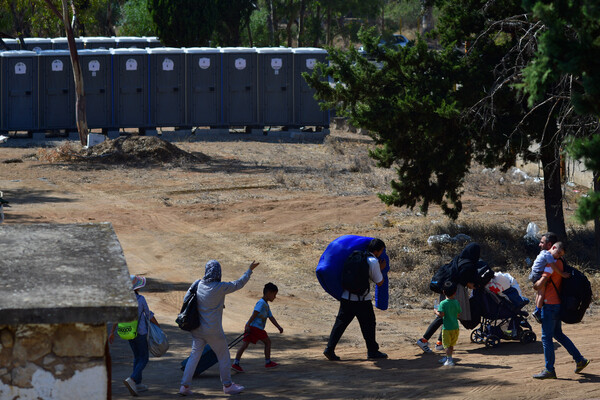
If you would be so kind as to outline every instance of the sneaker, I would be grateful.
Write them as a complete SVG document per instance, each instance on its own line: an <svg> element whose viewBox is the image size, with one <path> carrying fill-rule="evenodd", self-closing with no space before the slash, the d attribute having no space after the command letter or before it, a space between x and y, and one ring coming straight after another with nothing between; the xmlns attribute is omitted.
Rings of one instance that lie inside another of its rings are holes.
<svg viewBox="0 0 600 400"><path fill-rule="evenodd" d="M245 388L246 387L233 383L231 385L227 387L225 386L223 386L223 390L225 394L229 394L230 395L241 393Z"/></svg>
<svg viewBox="0 0 600 400"><path fill-rule="evenodd" d="M181 396L190 396L194 394L189 388L182 385L178 393Z"/></svg>
<svg viewBox="0 0 600 400"><path fill-rule="evenodd" d="M575 373L580 373L583 369L589 365L590 361L590 360L584 358L580 361L576 363L576 366Z"/></svg>
<svg viewBox="0 0 600 400"><path fill-rule="evenodd" d="M447 362L447 357L445 356L443 357L439 360L437 361L441 364L445 364L446 360Z"/></svg>
<svg viewBox="0 0 600 400"><path fill-rule="evenodd" d="M534 379L556 379L557 377L555 371L549 371L546 369L543 370L543 371L538 374L534 375L533 376Z"/></svg>
<svg viewBox="0 0 600 400"><path fill-rule="evenodd" d="M328 360L331 361L339 361L341 360L339 356L338 356L332 351L330 351L326 349L323 353Z"/></svg>
<svg viewBox="0 0 600 400"><path fill-rule="evenodd" d="M447 358L444 363L443 365L446 366L455 366L455 363L452 358Z"/></svg>
<svg viewBox="0 0 600 400"><path fill-rule="evenodd" d="M385 353L378 351L374 352L369 352L368 354L368 358L371 359L384 359L388 358L388 355Z"/></svg>
<svg viewBox="0 0 600 400"><path fill-rule="evenodd" d="M241 373L245 372L243 368L238 364L232 364L231 367L231 369L240 373Z"/></svg>
<svg viewBox="0 0 600 400"><path fill-rule="evenodd" d="M444 349L444 347L441 341L438 341L435 346L435 350L438 351L443 351Z"/></svg>
<svg viewBox="0 0 600 400"><path fill-rule="evenodd" d="M138 396L137 387L137 386L133 380L129 377L123 381L125 386L126 386L129 391L131 395L136 397Z"/></svg>
<svg viewBox="0 0 600 400"><path fill-rule="evenodd" d="M532 314L532 315L536 321L537 322L541 324L542 322L541 314L541 310L537 309Z"/></svg>
<svg viewBox="0 0 600 400"><path fill-rule="evenodd" d="M265 364L265 368L274 368L278 366L279 364L275 362L271 361L270 362Z"/></svg>
<svg viewBox="0 0 600 400"><path fill-rule="evenodd" d="M141 384L137 384L136 387L138 393L141 392L147 391L148 390L148 386L140 383Z"/></svg>
<svg viewBox="0 0 600 400"><path fill-rule="evenodd" d="M425 353L431 353L432 351L429 347L427 342L426 341L422 341L422 339L418 339L416 343Z"/></svg>

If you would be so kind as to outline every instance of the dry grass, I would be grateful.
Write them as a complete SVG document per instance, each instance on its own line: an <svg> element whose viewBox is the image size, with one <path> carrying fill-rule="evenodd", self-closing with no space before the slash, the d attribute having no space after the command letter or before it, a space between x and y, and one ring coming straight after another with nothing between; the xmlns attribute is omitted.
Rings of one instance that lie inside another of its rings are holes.
<svg viewBox="0 0 600 400"><path fill-rule="evenodd" d="M70 162L77 161L81 159L80 150L81 152L81 146L70 141L66 141L52 148L41 148L37 151L36 155L39 160L51 163Z"/></svg>

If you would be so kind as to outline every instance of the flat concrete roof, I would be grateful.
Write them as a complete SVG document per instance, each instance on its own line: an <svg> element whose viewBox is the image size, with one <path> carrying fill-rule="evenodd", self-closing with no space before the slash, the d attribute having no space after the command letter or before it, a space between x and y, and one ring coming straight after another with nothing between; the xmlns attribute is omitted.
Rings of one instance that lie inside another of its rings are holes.
<svg viewBox="0 0 600 400"><path fill-rule="evenodd" d="M110 223L94 224L60 224L0 225L0 324L21 324L40 323L44 324L83 323L96 324L110 322L121 322L135 319L137 315L137 305L122 248Z"/></svg>

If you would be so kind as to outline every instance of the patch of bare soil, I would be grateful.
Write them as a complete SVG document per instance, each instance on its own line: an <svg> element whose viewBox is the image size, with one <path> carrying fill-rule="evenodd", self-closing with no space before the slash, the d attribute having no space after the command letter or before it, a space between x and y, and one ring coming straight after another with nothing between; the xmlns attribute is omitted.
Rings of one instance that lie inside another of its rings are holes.
<svg viewBox="0 0 600 400"><path fill-rule="evenodd" d="M244 140L220 142L162 143L153 138L120 139L93 147L91 156L69 160L41 159L29 149L0 148L1 165L0 190L13 207L5 210L5 224L44 223L111 222L121 243L131 273L145 275L149 282L143 293L169 337L171 348L163 358L151 358L142 381L150 387L140 398L159 399L175 397L181 377L180 362L190 353L190 334L178 329L174 321L185 292L193 280L202 276L205 261L215 258L222 263L224 281L238 278L253 259L261 263L244 289L227 296L223 319L225 333L231 340L241 333L266 282L274 282L281 290L270 308L284 330L282 335L268 322L266 329L272 339L272 357L281 367L267 371L263 366L263 348L259 345L250 346L241 361L247 373L234 375L234 381L247 387L243 399L511 399L600 398L600 348L595 341L600 322L596 305L580 324L562 327L591 363L584 374L575 374L573 361L561 345L556 347L558 381L536 381L530 377L544 367L539 325L531 320L538 339L533 345L504 341L494 350L470 341L470 332L462 327L455 355L459 362L452 369L438 365L439 354L424 354L415 344L433 318L433 295L426 286L433 271L465 245L459 242L428 244L429 236L465 234L482 245L482 257L497 270L508 271L516 277L528 298L534 295L526 280L529 260L537 254L537 247L523 239L528 222L535 222L543 232L546 226L541 182L474 166L466 180L462 214L457 221L450 221L434 206L429 213L384 206L376 193L387 192L395 171L378 169L367 154L373 143L366 138L334 132L323 144ZM343 362L328 362L322 353L338 309L338 303L322 290L313 272L327 244L344 233L378 237L385 241L391 261L389 310L376 310L377 340L390 359L368 362L358 322L351 323L336 350ZM580 227L570 220L578 197L588 190L565 185L565 210L570 238L568 261L588 272L597 293L600 281L591 262L592 226ZM126 342L118 339L112 347L113 399L131 398L122 381L131 373L132 355ZM194 398L223 398L216 366L193 381ZM110 165L94 161L114 157ZM197 159L183 164L171 160L190 160L189 154Z"/></svg>

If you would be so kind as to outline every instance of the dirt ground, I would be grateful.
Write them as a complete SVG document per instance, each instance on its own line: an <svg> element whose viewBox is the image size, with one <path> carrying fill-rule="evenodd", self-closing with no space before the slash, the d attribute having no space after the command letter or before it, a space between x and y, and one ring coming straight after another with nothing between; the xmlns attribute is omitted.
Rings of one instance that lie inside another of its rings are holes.
<svg viewBox="0 0 600 400"><path fill-rule="evenodd" d="M469 341L470 331L461 327L454 368L438 365L439 354L424 354L415 344L433 317L432 306L434 296L412 296L410 287L400 287L400 278L408 269L406 256L398 256L419 240L400 239L399 234L410 229L423 229L444 218L435 208L425 217L416 211L388 208L375 195L385 190L393 172L376 169L365 155L371 143L363 137L333 133L325 143L287 143L273 139L261 141L239 139L176 144L180 148L196 156L196 160L187 159L168 164L39 161L40 149L0 147L0 189L13 207L5 209L6 223L66 223L111 222L121 243L131 273L147 276L149 284L142 291L170 340L170 351L162 358L152 358L144 373L144 382L150 386L141 398L156 399L176 397L182 372L178 364L190 353L190 335L178 329L174 322L184 294L191 282L203 275L204 262L213 258L222 262L224 281L238 278L253 259L261 263L244 289L227 296L223 319L225 332L231 340L241 332L266 282L274 282L281 290L270 308L284 330L282 335L268 322L267 329L273 343L272 359L281 367L265 371L261 345L250 346L241 361L247 373L234 375L234 381L248 388L239 398L252 399L555 399L581 399L600 398L600 349L592 335L600 326L600 317L592 312L581 324L564 326L564 330L592 363L583 374L575 375L573 359L557 344L556 369L559 379L552 381L536 381L530 377L544 368L540 325L531 322L539 340L529 345L506 341L493 350ZM321 289L313 272L328 242L345 233L381 237L386 240L391 260L390 288L410 300L395 301L388 311L376 310L378 343L390 359L367 362L366 351L356 320L350 325L336 350L342 362L328 362L322 353L339 305ZM544 224L542 197L525 192L508 200L490 194L493 188L483 186L478 193L465 192L463 215L484 220L492 218ZM125 341L117 339L112 348L113 399L130 398L122 382L130 373L132 355ZM193 381L194 398L223 398L217 367L213 367Z"/></svg>

